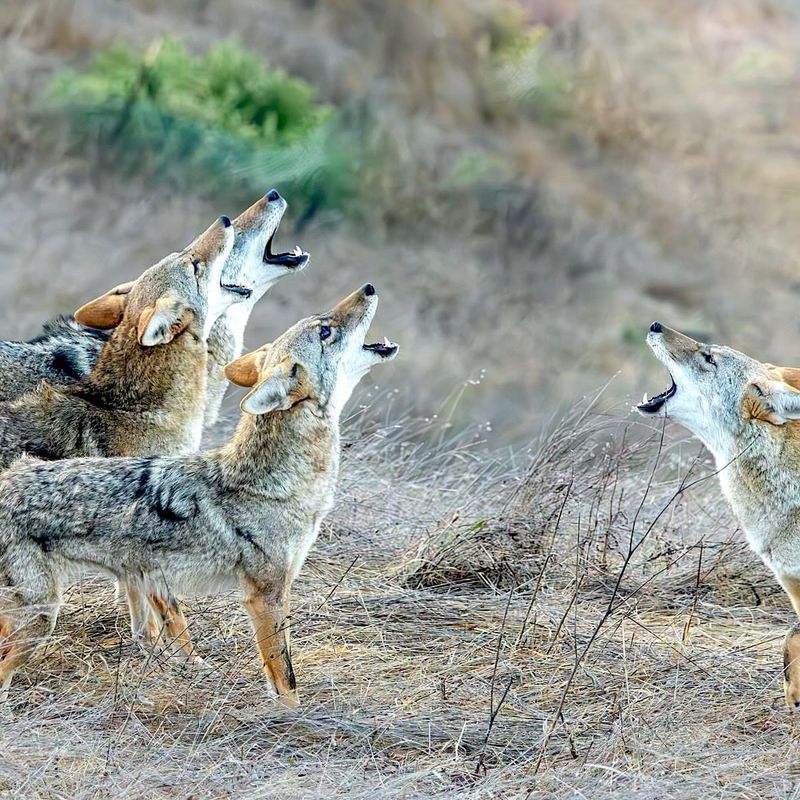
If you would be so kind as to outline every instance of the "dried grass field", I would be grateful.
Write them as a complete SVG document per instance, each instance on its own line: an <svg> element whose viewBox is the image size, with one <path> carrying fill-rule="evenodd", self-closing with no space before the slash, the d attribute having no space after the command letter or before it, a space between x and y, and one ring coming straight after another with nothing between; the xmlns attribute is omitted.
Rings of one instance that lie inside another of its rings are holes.
<svg viewBox="0 0 800 800"><path fill-rule="evenodd" d="M788 605L759 561L748 551L720 500L713 471L694 442L675 440L603 406L602 398L565 418L548 438L516 453L491 453L475 433L452 438L437 420L376 419L362 408L348 421L340 500L293 591L293 651L303 707L293 712L276 704L262 676L245 617L232 597L188 602L192 631L208 669L157 659L131 647L125 611L115 606L110 583L82 583L70 592L53 639L31 669L23 675L0 727L0 791L7 797L320 798L335 797L525 797L755 798L795 796L798 721L782 706L781 634L792 618ZM381 408L388 398L367 401Z"/></svg>

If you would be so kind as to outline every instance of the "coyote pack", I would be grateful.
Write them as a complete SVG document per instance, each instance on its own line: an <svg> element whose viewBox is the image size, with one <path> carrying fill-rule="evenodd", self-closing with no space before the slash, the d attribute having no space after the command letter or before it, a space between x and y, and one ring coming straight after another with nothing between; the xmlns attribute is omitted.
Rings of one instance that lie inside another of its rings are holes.
<svg viewBox="0 0 800 800"><path fill-rule="evenodd" d="M229 380L250 389L241 402L242 418L230 443L216 450L186 455L125 458L82 458L45 462L25 456L0 475L0 688L6 693L13 676L54 628L64 582L84 570L101 570L146 596L167 597L174 593L206 594L224 589L237 589L253 628L264 669L279 698L289 706L298 702L289 646L289 590L317 536L321 522L332 506L338 470L340 414L354 387L373 365L393 359L399 348L391 342L368 344L364 340L379 301L373 285L366 284L325 313L301 320L273 342L232 362L225 368ZM146 619L138 618L133 625L146 626Z"/></svg>
<svg viewBox="0 0 800 800"><path fill-rule="evenodd" d="M127 599L133 638L143 646L197 661L180 598L236 590L249 617L264 670L279 699L290 707L299 703L289 644L289 594L334 500L338 473L340 416L356 385L373 366L395 358L398 345L365 341L379 298L369 282L324 313L302 319L270 343L242 356L245 329L257 303L277 281L304 270L310 257L299 247L276 253L275 236L288 204L274 189L232 220L223 215L180 251L169 254L139 275L82 305L72 316L55 317L29 342L0 341L0 701L7 696L13 677L54 630L64 587L87 571L111 576ZM688 428L713 454L722 488L751 545L783 586L800 620L800 370L763 363L726 346L704 344L655 321L646 340L670 374L670 387L637 405L642 415L669 417ZM228 443L215 449L200 450L203 431L216 425L228 383L246 388L239 423ZM800 708L800 621L789 629L784 640L784 690L787 704Z"/></svg>

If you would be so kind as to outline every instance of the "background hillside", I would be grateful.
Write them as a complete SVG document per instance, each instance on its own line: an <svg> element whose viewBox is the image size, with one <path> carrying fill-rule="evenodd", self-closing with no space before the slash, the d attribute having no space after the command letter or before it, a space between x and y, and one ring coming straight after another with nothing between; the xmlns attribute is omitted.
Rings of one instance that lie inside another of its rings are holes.
<svg viewBox="0 0 800 800"><path fill-rule="evenodd" d="M782 707L780 643L793 614L772 577L750 551L724 505L705 452L671 426L652 428L628 412L633 399L662 389L667 377L643 344L652 318L776 363L800 364L800 225L800 5L784 0L2 0L0 7L0 335L32 337L45 317L74 308L186 243L220 212L233 216L274 185L291 202L278 243L311 251L311 269L276 288L253 315L246 342L257 347L312 310L320 310L368 279L382 294L374 331L401 342L401 356L364 386L346 422L342 491L294 591L295 661L304 706L295 714L278 709L266 694L244 622L231 597L191 602L188 616L209 674L153 661L135 650L107 582L84 583L71 590L52 643L25 677L0 721L0 797L327 798L774 798L798 797L798 720Z"/></svg>
<svg viewBox="0 0 800 800"><path fill-rule="evenodd" d="M44 316L72 307L116 281L128 278L187 240L218 212L234 214L274 183L292 202L280 239L300 242L313 253L313 271L279 289L253 319L247 341L258 345L310 308L323 307L368 276L384 291L379 328L404 343L403 360L382 381L402 388L421 413L434 413L445 396L485 370L483 381L464 394L455 422L489 421L501 442L528 440L551 413L622 372L609 391L620 402L660 387L662 375L642 348L643 331L654 317L780 363L797 361L798 229L798 18L792 5L780 2L618 2L438 0L391 4L362 0L284 2L277 0L177 0L168 4L103 0L9 0L0 6L0 133L2 137L0 265L6 288L0 299L6 336L30 336ZM53 81L67 86L111 45L124 43L138 56L174 36L196 57L232 38L271 68L307 82L328 119L321 133L296 142L291 152L268 150L241 165L236 137L221 139L200 167L177 146L159 163L123 124L110 145L115 107L87 97L54 99Z"/></svg>

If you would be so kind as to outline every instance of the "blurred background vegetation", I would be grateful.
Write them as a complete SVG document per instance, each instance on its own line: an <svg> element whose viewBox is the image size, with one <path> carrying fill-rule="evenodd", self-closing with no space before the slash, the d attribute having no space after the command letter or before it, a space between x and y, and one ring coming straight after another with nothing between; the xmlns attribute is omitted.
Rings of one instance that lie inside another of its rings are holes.
<svg viewBox="0 0 800 800"><path fill-rule="evenodd" d="M797 4L786 0L412 0L401 4L372 0L128 0L8 0L0 6L0 266L6 290L0 299L4 337L31 337L42 319L134 275L189 239L217 213L234 215L274 185L291 203L279 238L288 248L296 239L313 254L312 269L295 281L283 283L256 312L246 341L253 346L273 337L299 316L327 306L355 285L370 278L383 294L376 330L403 343L403 358L376 378L423 414L447 414L454 425L478 421L497 442L527 440L558 412L618 374L605 396L623 412L631 398L661 390L665 377L643 347L644 331L653 318L750 351L765 360L797 364L798 234L800 41Z"/></svg>

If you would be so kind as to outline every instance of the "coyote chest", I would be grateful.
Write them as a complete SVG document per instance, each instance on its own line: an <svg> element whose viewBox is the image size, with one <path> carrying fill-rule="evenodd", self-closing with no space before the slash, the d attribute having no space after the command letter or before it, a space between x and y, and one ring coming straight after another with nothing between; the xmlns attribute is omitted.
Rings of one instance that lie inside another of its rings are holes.
<svg viewBox="0 0 800 800"><path fill-rule="evenodd" d="M749 544L768 566L779 574L800 574L800 475L796 471L771 463L769 459L744 457L719 473L723 491L745 532Z"/></svg>

